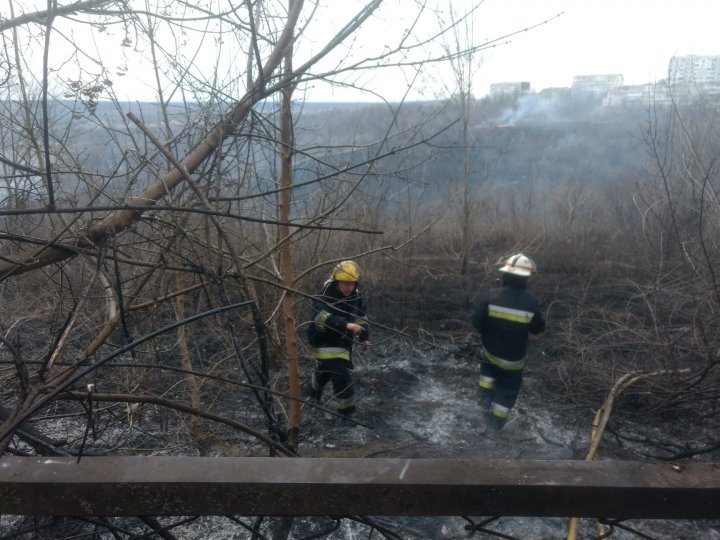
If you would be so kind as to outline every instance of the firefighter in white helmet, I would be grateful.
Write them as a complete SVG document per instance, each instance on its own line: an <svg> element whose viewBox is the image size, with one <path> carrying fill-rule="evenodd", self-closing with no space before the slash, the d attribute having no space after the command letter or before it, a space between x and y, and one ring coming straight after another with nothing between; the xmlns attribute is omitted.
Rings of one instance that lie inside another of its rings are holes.
<svg viewBox="0 0 720 540"><path fill-rule="evenodd" d="M510 412L516 401L521 387L529 334L538 334L545 330L546 322L537 299L526 290L529 277L536 272L536 264L524 254L517 254L508 258L499 270L502 274L502 287L491 289L474 311L472 317L473 324L480 334L482 343L480 355L481 375L478 384L481 404L487 409L487 417L491 426L501 429L507 420Z"/></svg>
<svg viewBox="0 0 720 540"><path fill-rule="evenodd" d="M369 336L364 299L358 287L360 279L360 269L354 261L346 260L338 263L334 266L330 278L324 283L321 292L313 298L310 321L307 332L307 336L316 360L316 367L311 377L308 393L311 399L320 401L326 384L332 382L334 395L339 414L350 416L356 412L356 392L351 370L353 369L352 358L353 346L356 338L364 351L368 348Z"/></svg>

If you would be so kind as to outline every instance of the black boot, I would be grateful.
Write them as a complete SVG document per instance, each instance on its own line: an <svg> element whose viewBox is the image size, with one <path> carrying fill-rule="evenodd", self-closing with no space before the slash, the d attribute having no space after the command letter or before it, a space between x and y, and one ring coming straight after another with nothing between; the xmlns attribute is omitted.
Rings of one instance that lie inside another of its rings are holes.
<svg viewBox="0 0 720 540"><path fill-rule="evenodd" d="M490 412L486 413L486 421L488 425L495 430L499 430L503 428L507 421L507 418L500 417L495 415Z"/></svg>
<svg viewBox="0 0 720 540"><path fill-rule="evenodd" d="M301 390L301 394L303 398L320 403L322 395L322 390L317 390L312 387L312 382L309 380L302 384Z"/></svg>
<svg viewBox="0 0 720 540"><path fill-rule="evenodd" d="M356 413L357 409L354 405L344 409L339 409L338 412L340 415L341 423L350 427L354 427L358 424L351 419Z"/></svg>
<svg viewBox="0 0 720 540"><path fill-rule="evenodd" d="M477 386L476 397L482 409L488 411L491 407L494 391L490 390Z"/></svg>

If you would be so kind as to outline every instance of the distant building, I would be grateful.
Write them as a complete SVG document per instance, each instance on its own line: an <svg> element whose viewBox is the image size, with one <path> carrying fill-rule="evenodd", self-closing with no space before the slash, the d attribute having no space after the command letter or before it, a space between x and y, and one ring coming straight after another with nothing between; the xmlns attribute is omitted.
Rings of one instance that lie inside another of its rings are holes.
<svg viewBox="0 0 720 540"><path fill-rule="evenodd" d="M671 92L676 102L681 103L691 102L703 96L712 98L716 101L720 96L720 55L689 55L687 56L675 56L670 59L668 70L668 84Z"/></svg>
<svg viewBox="0 0 720 540"><path fill-rule="evenodd" d="M656 84L650 83L636 85L618 86L610 89L605 96L603 100L603 105L611 107L640 104L646 105L653 104L657 105L668 104L672 101L667 83L663 81Z"/></svg>
<svg viewBox="0 0 720 540"><path fill-rule="evenodd" d="M623 74L600 74L598 75L586 75L574 76L571 88L572 93L574 96L591 94L597 96L602 96L606 95L608 91L623 84Z"/></svg>
<svg viewBox="0 0 720 540"><path fill-rule="evenodd" d="M537 93L537 97L542 103L555 102L562 99L590 98L595 102L601 101L604 106L614 107L633 104L648 105L663 105L691 103L700 98L711 98L715 103L720 102L720 55L689 55L685 56L673 56L669 62L667 79L638 85L623 85L624 79L623 74L574 75L571 87L558 87L546 88ZM490 84L490 97L500 101L518 98L532 93L529 82L503 82Z"/></svg>
<svg viewBox="0 0 720 540"><path fill-rule="evenodd" d="M687 84L697 84L701 85L705 84L720 83L720 56L705 56L689 55L687 56L674 56L670 59L668 73L668 83L672 86Z"/></svg>
<svg viewBox="0 0 720 540"><path fill-rule="evenodd" d="M490 98L516 98L522 95L530 92L530 82L502 82L500 83L494 83L490 84Z"/></svg>
<svg viewBox="0 0 720 540"><path fill-rule="evenodd" d="M541 100L548 100L550 101L559 99L568 98L571 96L571 89L568 87L549 87L541 90L538 95Z"/></svg>

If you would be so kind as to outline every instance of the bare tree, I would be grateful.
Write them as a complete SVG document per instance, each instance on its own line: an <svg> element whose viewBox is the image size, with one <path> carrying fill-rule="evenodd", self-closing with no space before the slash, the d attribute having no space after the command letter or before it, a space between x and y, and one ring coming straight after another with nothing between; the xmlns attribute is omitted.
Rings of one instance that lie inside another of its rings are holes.
<svg viewBox="0 0 720 540"><path fill-rule="evenodd" d="M452 94L459 114L461 162L462 163L461 178L458 182L459 187L455 196L459 202L461 276L463 280L463 288L467 290L467 278L474 233L472 225L477 205L475 186L471 181L475 176L475 171L471 169L471 154L477 150L475 138L471 123L474 105L473 86L476 72L481 67L482 57L466 46L474 40L474 30L472 12L458 14L450 1L448 7L452 30L449 41L445 46L450 62L455 84ZM467 49L471 52L463 54Z"/></svg>
<svg viewBox="0 0 720 540"><path fill-rule="evenodd" d="M3 384L0 447L4 453L74 455L156 452L185 454L192 444L200 453L298 455L300 444L300 315L307 282L337 258L368 255L395 247L366 240L379 234L378 212L369 212L385 190L364 188L402 170L393 159L411 149L423 148L444 126L432 128L401 116L402 104L382 104L383 129L342 138L319 145L299 142L294 129L305 110L294 97L320 82L363 90L359 75L391 66L412 75L449 59L444 51L426 52L447 28L414 38L415 26L400 30L397 43L366 54L340 54L382 7L381 0L367 1L319 45L327 23L322 6L301 0L244 2L230 7L221 2L198 5L110 0L48 4L49 10L22 14L20 1L11 0L9 16L2 16L2 65L8 80L0 89L0 136L3 142L0 223L0 296L6 309L0 321ZM146 83L152 87L152 103L122 101L121 81L147 62ZM59 440L53 433L61 418L69 424L67 440ZM417 20L431 14L417 2Z"/></svg>
<svg viewBox="0 0 720 540"><path fill-rule="evenodd" d="M276 2L246 3L235 9L191 5L173 12L151 2L138 9L113 1L76 2L33 13L15 13L20 3L10 2L10 16L3 19L4 57L10 83L4 87L2 135L15 154L2 156L5 182L0 280L18 285L3 292L16 302L40 276L46 284L26 314L20 309L2 323L8 334L34 335L48 351L15 356L18 373L33 372L33 376L19 378L18 398L0 431L3 448L8 449L17 427L70 390L121 396L154 387L163 399L185 399L186 393L174 378L176 360L182 367L194 411L229 400L237 390L206 380L209 373L220 373L256 401L269 434L280 445L297 447L299 420L299 318L295 311L303 282L325 263L351 255L329 248L329 238L356 238L381 231L350 209L364 183L376 173L381 160L424 144L433 134L400 123L392 106L384 139L367 153L358 151L359 143L350 139L338 158L326 147L300 148L293 136L294 92L320 80L349 87L346 75L389 66L416 70L448 60L447 53L425 54L437 33L410 41L405 31L397 45L384 48L381 55L352 56L329 63L330 56L367 24L381 7L380 0L368 1L319 47L302 45L317 24L324 24L321 7L297 0L286 5ZM156 103L124 103L114 89L142 61L148 61ZM119 43L122 55L110 58L87 34ZM200 414L194 420L195 440L205 448L213 445L211 430L200 428ZM312 175L296 182L293 156L301 155ZM354 242L358 255L384 248ZM227 62L231 50L243 52L242 62ZM198 68L209 57L219 67L211 71ZM289 379L278 379L275 374L285 364ZM40 58L32 53L39 42L47 53ZM13 324L13 318L28 317L22 328ZM429 12L418 3L417 18ZM295 276L294 263L305 268ZM97 386L113 382L103 393ZM423 52L420 64L413 55Z"/></svg>
<svg viewBox="0 0 720 540"><path fill-rule="evenodd" d="M717 354L718 344L711 328L714 324L720 293L716 265L720 252L717 235L720 224L718 210L718 166L720 155L720 137L715 124L716 111L714 106L698 98L688 102L678 95L678 100L669 108L653 109L645 136L654 163L652 180L639 185L635 203L642 213L647 247L646 257L656 271L653 277L656 289L647 292L660 320L665 309L681 304L694 305L694 314L685 321L687 325L679 336L678 329L663 325L663 331L672 334L673 355L686 347L696 351L705 362L704 376L713 377L718 363Z"/></svg>

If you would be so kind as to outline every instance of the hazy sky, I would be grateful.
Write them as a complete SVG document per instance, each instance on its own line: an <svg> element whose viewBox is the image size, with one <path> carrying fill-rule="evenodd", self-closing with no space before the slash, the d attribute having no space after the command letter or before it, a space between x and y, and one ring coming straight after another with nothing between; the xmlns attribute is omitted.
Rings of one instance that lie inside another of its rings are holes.
<svg viewBox="0 0 720 540"><path fill-rule="evenodd" d="M535 90L556 86L570 86L574 75L621 73L626 84L638 84L657 81L666 77L670 58L674 55L720 55L720 0L483 0L451 0L455 12L461 12L468 6L480 4L474 15L474 41L478 45L510 35L502 44L482 52L482 63L474 80L474 95L487 95L491 82L529 81ZM372 42L392 42L398 30L415 22L415 0L385 0L373 22L374 33L357 40L367 49ZM408 79L382 71L367 86L377 88L390 100L402 99ZM326 28L331 29L333 22L342 20L341 14L364 4L366 0L324 0L328 7L323 11L329 20ZM417 90L408 97L432 97L433 73L438 80L453 78L449 71L443 74L439 66L433 66L430 76L421 82L416 82ZM438 24L431 10L447 10L448 0L427 0L430 8L418 26L425 28ZM332 94L316 88L312 100L342 99L345 93L335 90Z"/></svg>
<svg viewBox="0 0 720 540"><path fill-rule="evenodd" d="M674 55L699 54L720 55L720 3L716 0L486 0L479 12L480 17L487 18L483 28L490 36L495 27L509 31L533 24L562 13L559 17L535 29L514 37L509 45L498 48L488 54L480 74L481 84L503 81L529 81L537 90L552 86L569 86L574 75L609 73L623 73L626 84L636 84L655 81L666 77L669 59Z"/></svg>
<svg viewBox="0 0 720 540"><path fill-rule="evenodd" d="M528 81L536 91L553 86L570 86L574 75L621 73L626 84L653 82L666 77L669 59L674 55L699 54L720 55L720 0L483 0L452 0L453 9L461 13L466 6L481 4L474 16L474 42L480 44L512 34L507 43L485 51L473 85L473 92L477 97L486 95L492 82ZM124 36L122 25L115 25L103 31L83 29L92 37L81 37L82 27L66 19L65 34L80 43L97 48L121 98L154 99L154 74L138 60L148 53L118 46ZM396 44L402 33L415 20L417 0L385 0L375 16L355 39L337 48L335 59L380 54L384 46ZM401 74L387 70L347 75L353 82L376 90L392 101L446 96L453 89L442 88L442 82L452 81L452 75L436 64L414 80L414 90L405 96L413 72L407 70ZM370 0L318 0L323 4L316 14L319 24L303 38L303 50L297 50L296 66L302 62L302 54L317 52L346 20ZM314 83L304 98L312 101L377 99L370 95L336 90ZM63 78L87 78L63 52L66 48L56 31L53 42L56 65L63 66ZM428 9L417 25L428 36L437 24L436 10L447 10L448 0L427 0ZM199 71L218 69L223 59L204 50L190 68ZM16 13L46 7L46 0L15 0ZM224 57L229 66L239 69L237 54L225 46ZM4 0L0 0L0 17L9 15ZM133 0L133 5L144 6L141 0ZM285 0L272 0L283 6ZM308 11L313 5L307 0Z"/></svg>

